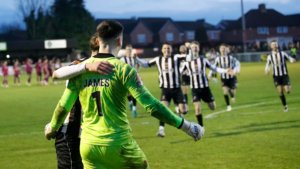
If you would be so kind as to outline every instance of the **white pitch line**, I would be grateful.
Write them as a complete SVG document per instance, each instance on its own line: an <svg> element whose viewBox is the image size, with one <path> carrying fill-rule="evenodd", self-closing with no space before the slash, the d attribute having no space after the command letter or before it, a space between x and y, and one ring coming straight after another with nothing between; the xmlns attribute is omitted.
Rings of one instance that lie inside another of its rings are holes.
<svg viewBox="0 0 300 169"><path fill-rule="evenodd" d="M247 108L255 106L263 105L266 104L273 103L274 101L272 102L263 102L251 104L244 105L235 107L233 107L233 110L244 109L242 108ZM223 110L220 111L206 115L205 118L206 119L214 118L215 117L220 114L222 114L227 112L229 111Z"/></svg>
<svg viewBox="0 0 300 169"><path fill-rule="evenodd" d="M29 133L23 132L25 133L20 133L6 134L2 134L1 133L0 138L10 137L21 136L36 135L41 135L44 133L42 132L27 132Z"/></svg>
<svg viewBox="0 0 300 169"><path fill-rule="evenodd" d="M250 107L262 105L274 103L279 102L277 101L273 100L275 101L265 102L261 102L252 104L248 104L235 107L233 107L233 110L243 109L244 108L248 108ZM220 114L222 114L227 112L229 111L223 110L213 113L209 114L204 117L205 119L209 119L214 118ZM292 100L299 99L300 97L295 97L290 99L288 100Z"/></svg>

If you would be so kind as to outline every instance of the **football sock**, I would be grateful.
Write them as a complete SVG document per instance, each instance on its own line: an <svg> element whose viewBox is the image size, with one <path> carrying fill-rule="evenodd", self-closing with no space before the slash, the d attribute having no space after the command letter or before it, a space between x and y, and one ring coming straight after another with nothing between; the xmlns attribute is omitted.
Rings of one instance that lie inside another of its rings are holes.
<svg viewBox="0 0 300 169"><path fill-rule="evenodd" d="M165 123L161 121L159 121L159 125L161 126L165 126Z"/></svg>
<svg viewBox="0 0 300 169"><path fill-rule="evenodd" d="M127 96L128 101L132 101L132 96Z"/></svg>
<svg viewBox="0 0 300 169"><path fill-rule="evenodd" d="M231 98L234 98L234 92L230 90L229 93Z"/></svg>
<svg viewBox="0 0 300 169"><path fill-rule="evenodd" d="M200 115L196 115L196 117L199 125L200 124L203 128L203 121L202 114L198 114Z"/></svg>
<svg viewBox="0 0 300 169"><path fill-rule="evenodd" d="M225 101L227 106L230 105L229 100L229 96L228 95L224 95Z"/></svg>
<svg viewBox="0 0 300 169"><path fill-rule="evenodd" d="M187 104L188 102L188 98L187 94L184 94L184 97L186 101Z"/></svg>
<svg viewBox="0 0 300 169"><path fill-rule="evenodd" d="M132 102L135 107L137 102L136 99L132 97Z"/></svg>
<svg viewBox="0 0 300 169"><path fill-rule="evenodd" d="M281 95L280 98L283 106L286 106L286 100L285 95Z"/></svg>

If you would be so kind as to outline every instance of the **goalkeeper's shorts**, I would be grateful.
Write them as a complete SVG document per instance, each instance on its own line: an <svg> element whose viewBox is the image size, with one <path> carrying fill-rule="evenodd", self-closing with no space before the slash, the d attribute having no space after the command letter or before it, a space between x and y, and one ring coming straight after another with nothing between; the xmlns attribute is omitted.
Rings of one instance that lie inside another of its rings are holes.
<svg viewBox="0 0 300 169"><path fill-rule="evenodd" d="M149 168L147 160L145 155L138 145L135 140L131 139L128 142L120 145L112 145L108 146L96 145L89 144L81 142L80 148L80 152L82 159L83 164L85 169L127 169L133 168L138 169L147 169Z"/></svg>

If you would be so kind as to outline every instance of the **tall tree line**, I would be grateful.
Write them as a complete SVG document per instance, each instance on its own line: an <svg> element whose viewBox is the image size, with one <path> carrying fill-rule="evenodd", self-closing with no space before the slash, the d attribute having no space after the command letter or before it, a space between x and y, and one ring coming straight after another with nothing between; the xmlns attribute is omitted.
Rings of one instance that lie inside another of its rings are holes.
<svg viewBox="0 0 300 169"><path fill-rule="evenodd" d="M94 31L95 33L95 20L91 13L85 9L84 0L56 0L52 1L46 0L18 0L19 8L23 18L26 28L28 39L50 39L71 38L75 38L79 44L79 48L84 49L88 49L88 42L89 38Z"/></svg>

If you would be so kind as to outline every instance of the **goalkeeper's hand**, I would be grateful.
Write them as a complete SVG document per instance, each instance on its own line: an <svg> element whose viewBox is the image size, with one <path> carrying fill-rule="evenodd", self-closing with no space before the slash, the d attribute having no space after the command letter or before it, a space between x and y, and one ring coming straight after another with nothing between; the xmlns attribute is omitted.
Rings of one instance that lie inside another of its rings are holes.
<svg viewBox="0 0 300 169"><path fill-rule="evenodd" d="M198 124L194 123L195 122L190 122L184 119L183 123L181 127L182 130L189 135L194 138L195 141L199 140L204 136L204 132L205 132L204 128Z"/></svg>
<svg viewBox="0 0 300 169"><path fill-rule="evenodd" d="M44 132L46 139L50 140L54 138L55 138L57 132L51 127L50 123L49 123L47 124L46 125L44 131Z"/></svg>

